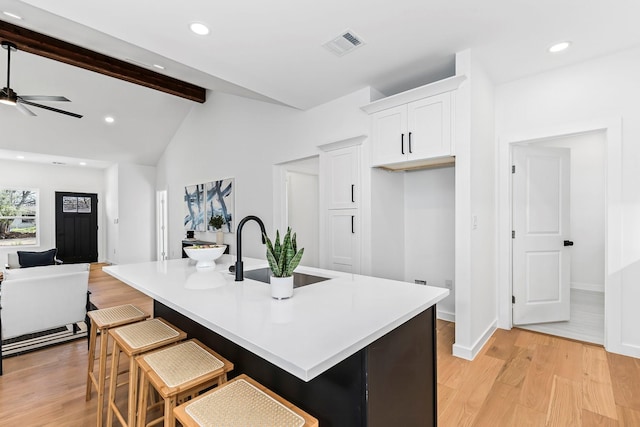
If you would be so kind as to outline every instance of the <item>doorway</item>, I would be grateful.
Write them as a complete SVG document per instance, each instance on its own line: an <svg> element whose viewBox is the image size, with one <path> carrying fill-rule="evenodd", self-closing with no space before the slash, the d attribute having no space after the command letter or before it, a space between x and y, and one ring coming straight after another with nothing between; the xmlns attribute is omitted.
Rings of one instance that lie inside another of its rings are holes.
<svg viewBox="0 0 640 427"><path fill-rule="evenodd" d="M98 214L97 207L98 201L97 194L87 193L55 192L55 221L57 257L65 263L89 263L98 261Z"/></svg>
<svg viewBox="0 0 640 427"><path fill-rule="evenodd" d="M319 267L320 252L319 247L320 233L319 214L320 210L319 205L319 156L314 156L276 165L278 182L275 188L280 192L280 203L273 204L277 209L274 215L274 222L281 233L286 232L286 228L290 226L297 235L297 244L299 248L304 248L304 255L301 261L301 265L311 267Z"/></svg>
<svg viewBox="0 0 640 427"><path fill-rule="evenodd" d="M523 328L593 343L604 344L605 241L606 183L606 132L602 130L536 140L521 145L536 150L564 150L570 152L569 190L562 200L568 208L568 224L562 234L560 243L563 247L556 250L537 251L531 258L541 260L554 260L552 264L531 262L526 264L528 277L549 281L560 280L560 276L548 273L563 263L568 268L566 294L562 295L559 286L557 293L550 292L556 288L546 283L547 289L546 294L537 292L546 285L534 285L535 280L523 279L518 266L519 249L515 238L512 244L512 295L522 298L525 293L529 297L537 293L546 297L529 305L536 311L552 300L547 296L552 295L567 303L567 320L553 321L562 310L552 310L549 318L537 321L535 316L523 319L516 315L518 301L513 302L513 325ZM512 198L512 218L515 230L518 219L518 197L514 194ZM535 218L528 212L525 221L528 228ZM515 144L512 148L512 157L515 161L519 148ZM525 280L530 287L523 294ZM547 238L549 234L541 233L538 238ZM514 193L517 187L514 177L513 184ZM558 262L548 254L556 254Z"/></svg>

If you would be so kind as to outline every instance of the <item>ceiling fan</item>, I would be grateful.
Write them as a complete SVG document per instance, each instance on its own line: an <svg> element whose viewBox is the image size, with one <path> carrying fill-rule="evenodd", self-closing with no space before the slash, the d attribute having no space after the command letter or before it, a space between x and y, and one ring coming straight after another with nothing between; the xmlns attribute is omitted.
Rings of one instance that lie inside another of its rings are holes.
<svg viewBox="0 0 640 427"><path fill-rule="evenodd" d="M21 112L26 115L33 116L37 115L24 105L36 107L63 114L78 118L84 117L78 114L62 110L45 105L32 102L33 101L47 101L70 102L70 100L62 96L55 96L35 95L29 96L25 95L21 96L11 89L10 84L10 71L11 51L17 51L17 46L13 43L6 41L1 41L1 47L7 50L8 61L7 66L7 85L0 90L0 103L16 107Z"/></svg>

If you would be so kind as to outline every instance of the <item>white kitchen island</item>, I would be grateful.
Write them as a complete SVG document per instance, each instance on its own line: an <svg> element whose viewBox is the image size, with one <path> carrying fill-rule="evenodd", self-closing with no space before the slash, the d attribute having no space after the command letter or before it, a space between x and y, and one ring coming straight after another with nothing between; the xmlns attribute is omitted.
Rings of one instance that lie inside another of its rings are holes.
<svg viewBox="0 0 640 427"><path fill-rule="evenodd" d="M272 300L268 284L248 279L237 283L227 269L236 259L224 254L218 261L214 271L198 271L190 259L184 259L104 267L105 271L154 299L154 316L165 318L211 347L236 364L234 374L246 373L318 418L322 426L388 425L389 420L410 422L402 425L435 425L435 304L449 293L445 289L318 269L300 267L295 271L331 279L296 289L290 300ZM266 266L266 261L244 258L245 271Z"/></svg>

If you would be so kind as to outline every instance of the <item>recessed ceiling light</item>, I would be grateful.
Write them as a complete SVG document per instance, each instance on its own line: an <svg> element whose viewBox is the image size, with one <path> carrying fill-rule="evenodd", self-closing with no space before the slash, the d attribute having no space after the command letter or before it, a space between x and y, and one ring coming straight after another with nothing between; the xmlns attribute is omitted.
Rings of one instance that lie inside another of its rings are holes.
<svg viewBox="0 0 640 427"><path fill-rule="evenodd" d="M191 31L198 35L205 35L209 34L210 30L209 29L205 24L199 22L195 22L190 24L190 27Z"/></svg>
<svg viewBox="0 0 640 427"><path fill-rule="evenodd" d="M20 16L10 12L4 11L3 10L3 14L10 17L16 19L21 20L24 19Z"/></svg>
<svg viewBox="0 0 640 427"><path fill-rule="evenodd" d="M79 165L84 166L88 165L87 164L86 162L80 162Z"/></svg>
<svg viewBox="0 0 640 427"><path fill-rule="evenodd" d="M153 67L163 70L165 69L165 67L159 64L153 64Z"/></svg>
<svg viewBox="0 0 640 427"><path fill-rule="evenodd" d="M115 121L114 117L110 116L106 116L104 119L105 122L110 124L115 122Z"/></svg>
<svg viewBox="0 0 640 427"><path fill-rule="evenodd" d="M555 44L550 47L549 47L548 51L551 53L556 53L561 52L567 49L571 44L572 43L568 41L564 41Z"/></svg>
<svg viewBox="0 0 640 427"><path fill-rule="evenodd" d="M17 155L16 158L19 159L23 159L26 158L22 155Z"/></svg>

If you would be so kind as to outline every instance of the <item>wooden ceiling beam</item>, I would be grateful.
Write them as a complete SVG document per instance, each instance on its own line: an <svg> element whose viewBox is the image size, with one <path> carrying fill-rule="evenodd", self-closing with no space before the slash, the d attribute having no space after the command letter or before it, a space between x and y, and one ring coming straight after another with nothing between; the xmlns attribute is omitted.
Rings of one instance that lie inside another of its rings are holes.
<svg viewBox="0 0 640 427"><path fill-rule="evenodd" d="M27 29L0 20L0 40L12 41L19 50L27 52L129 82L197 102L202 103L206 102L206 90L200 87L106 55Z"/></svg>

